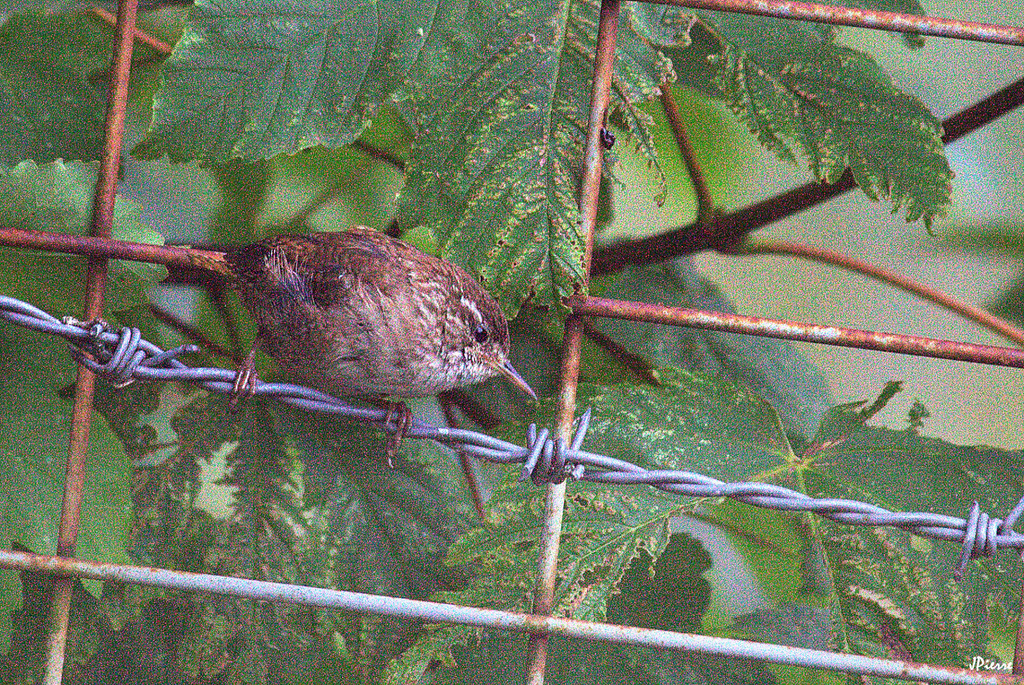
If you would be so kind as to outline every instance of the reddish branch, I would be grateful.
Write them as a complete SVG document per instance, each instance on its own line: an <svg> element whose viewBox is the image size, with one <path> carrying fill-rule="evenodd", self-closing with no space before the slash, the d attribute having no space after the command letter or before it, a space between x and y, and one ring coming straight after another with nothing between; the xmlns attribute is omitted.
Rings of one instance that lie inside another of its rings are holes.
<svg viewBox="0 0 1024 685"><path fill-rule="evenodd" d="M744 244L737 254L786 254L837 266L860 273L913 293L938 305L951 310L988 328L1023 346L1024 346L1024 331L1004 320L982 309L957 300L947 294L926 286L907 277L858 259L833 251L804 244L782 241L759 241Z"/></svg>
<svg viewBox="0 0 1024 685"><path fill-rule="evenodd" d="M486 514L485 503L481 487L474 467L473 460L460 449L456 449L457 453L467 486L470 491L478 517L482 521L486 521ZM457 405L449 393L443 393L437 397L447 424L451 428L460 428L460 423L455 410Z"/></svg>
<svg viewBox="0 0 1024 685"><path fill-rule="evenodd" d="M709 231L687 226L643 239L628 241L594 251L592 274L596 276L620 270L626 266L656 263L695 252L711 249L727 252L734 250L748 234L757 229L821 203L855 187L852 173L848 169L836 183L809 183L737 211L716 217ZM1024 103L1024 79L1020 79L944 121L943 143L948 144L994 120Z"/></svg>
<svg viewBox="0 0 1024 685"><path fill-rule="evenodd" d="M626 369L634 374L640 381L653 385L660 385L661 382L657 374L657 368L646 358L630 351L612 338L593 326L588 319L582 319L582 330L585 336L603 349Z"/></svg>

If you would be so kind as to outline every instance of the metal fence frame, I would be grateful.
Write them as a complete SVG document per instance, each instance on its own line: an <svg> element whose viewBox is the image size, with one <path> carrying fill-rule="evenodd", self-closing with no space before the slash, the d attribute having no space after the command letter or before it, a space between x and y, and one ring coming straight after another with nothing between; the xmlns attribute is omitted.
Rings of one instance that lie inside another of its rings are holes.
<svg viewBox="0 0 1024 685"><path fill-rule="evenodd" d="M810 667L923 681L951 683L1024 683L1024 679L1013 675L933 666L737 640L586 622L551 617L566 483L547 485L545 526L540 543L534 612L530 615L217 576L75 560L95 376L88 368L80 365L76 382L63 506L55 556L0 551L0 567L56 574L51 611L53 626L49 635L44 683L60 684L65 657L72 586L75 578L93 578L353 610L513 630L530 634L526 679L531 685L543 683L548 639L551 634L660 647ZM607 113L621 0L602 0L589 124L584 157L579 209L586 238L585 273L604 273L623 264L646 262L652 253L662 259L700 249L727 248L755 228L844 192L854 185L849 171L835 184L810 184L709 222L704 231L677 232L635 242L621 250L592 252L602 165L602 132ZM70 251L88 254L84 321L98 318L102 311L109 253L102 246L111 236L133 43L140 36L135 27L138 0L129 0L118 5L104 148L96 191L91 236L102 239L91 248L82 240ZM799 2L760 0L644 0L695 8L712 9L1024 46L1024 29ZM565 326L556 437L571 443L584 315L608 316L615 303L577 297ZM944 122L947 143L1024 103L1024 83L1021 79ZM60 238L28 238L25 233L0 229L8 238L0 244L51 249ZM691 325L676 312L659 317L643 304L626 318ZM852 339L841 332L830 342L915 354L922 352L870 344L864 336ZM1024 630L1019 630L1014 673L1024 673ZM765 335L771 325L759 328L739 317L732 322L750 334ZM981 361L975 351L960 350L966 356L932 355Z"/></svg>

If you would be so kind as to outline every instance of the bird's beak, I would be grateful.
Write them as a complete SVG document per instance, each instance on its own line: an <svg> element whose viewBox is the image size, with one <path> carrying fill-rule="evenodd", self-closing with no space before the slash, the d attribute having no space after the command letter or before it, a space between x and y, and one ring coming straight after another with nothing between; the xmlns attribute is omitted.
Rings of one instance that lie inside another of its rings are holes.
<svg viewBox="0 0 1024 685"><path fill-rule="evenodd" d="M495 360L492 364L497 371L526 393L535 400L538 399L537 395L517 371L513 367L509 361L505 360L503 361Z"/></svg>

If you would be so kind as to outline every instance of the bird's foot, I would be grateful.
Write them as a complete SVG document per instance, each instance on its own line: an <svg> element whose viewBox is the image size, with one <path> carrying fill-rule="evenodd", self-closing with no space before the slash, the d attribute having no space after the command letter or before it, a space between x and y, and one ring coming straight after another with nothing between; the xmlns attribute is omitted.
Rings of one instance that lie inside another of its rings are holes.
<svg viewBox="0 0 1024 685"><path fill-rule="evenodd" d="M232 409L236 408L240 398L245 397L252 397L255 393L256 386L259 381L258 375L255 368L255 347L248 354L241 365L238 368L232 390L229 396L229 405Z"/></svg>
<svg viewBox="0 0 1024 685"><path fill-rule="evenodd" d="M384 423L386 429L390 424L394 416L395 422L395 433L388 432L386 438L386 449L387 461L389 468L394 468L394 458L407 432L412 419L412 412L404 402L389 401L387 414Z"/></svg>

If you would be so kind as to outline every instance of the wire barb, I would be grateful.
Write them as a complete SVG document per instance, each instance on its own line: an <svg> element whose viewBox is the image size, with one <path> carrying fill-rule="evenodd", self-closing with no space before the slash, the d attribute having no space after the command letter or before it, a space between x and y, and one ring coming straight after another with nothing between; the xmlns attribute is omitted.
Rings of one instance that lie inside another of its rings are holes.
<svg viewBox="0 0 1024 685"><path fill-rule="evenodd" d="M729 483L690 471L648 470L630 462L582 450L593 413L588 409L575 420L572 440L554 439L548 429L528 426L525 447L472 430L436 426L413 417L404 437L433 440L474 457L495 463L522 464L520 480L530 479L536 484L559 483L569 479L609 484L645 484L679 496L713 498L727 497L757 507L786 511L807 511L844 525L896 527L923 537L960 542L962 551L954 576L960 580L970 560L994 555L1001 548L1024 550L1024 535L1012 529L1024 511L1024 496L1007 514L1006 519L992 518L975 501L966 519L927 512L893 512L869 503L842 499L816 499L781 486L760 482ZM126 327L115 332L102 321L81 322L69 318L62 321L25 302L0 294L0 318L29 329L62 336L71 343L75 359L120 388L134 381L176 381L197 384L215 393L230 394L236 372L224 368L190 368L177 357L200 350L196 345L188 344L166 351L142 338L139 329ZM304 410L327 413L381 425L386 430L394 430L393 422L385 425L387 411L354 406L320 391L298 385L258 381L253 393L268 396Z"/></svg>

